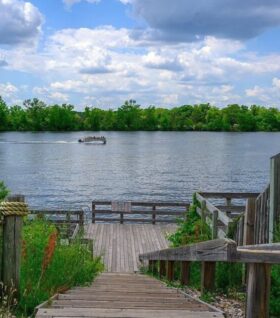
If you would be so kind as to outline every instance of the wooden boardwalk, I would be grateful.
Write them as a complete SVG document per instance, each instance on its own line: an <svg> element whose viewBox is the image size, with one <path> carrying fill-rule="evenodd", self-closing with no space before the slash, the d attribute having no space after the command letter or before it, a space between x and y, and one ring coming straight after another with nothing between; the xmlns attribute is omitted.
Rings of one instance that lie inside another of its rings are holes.
<svg viewBox="0 0 280 318"><path fill-rule="evenodd" d="M86 317L129 318L219 318L224 317L222 313L218 312L213 308L174 289L168 288L161 282L153 278L139 274L104 273L96 279L94 283L88 287L72 289L64 294L58 295L52 302L49 308L40 308L36 316L38 318Z"/></svg>
<svg viewBox="0 0 280 318"><path fill-rule="evenodd" d="M167 224L163 225L141 224L104 224L99 223L95 224L90 224L86 226L86 238L92 238L94 241L94 255L102 255L105 266L105 270L108 272L135 272L139 271L139 254L140 254L166 248L168 247L168 243L166 237L167 234L175 231L177 225Z"/></svg>

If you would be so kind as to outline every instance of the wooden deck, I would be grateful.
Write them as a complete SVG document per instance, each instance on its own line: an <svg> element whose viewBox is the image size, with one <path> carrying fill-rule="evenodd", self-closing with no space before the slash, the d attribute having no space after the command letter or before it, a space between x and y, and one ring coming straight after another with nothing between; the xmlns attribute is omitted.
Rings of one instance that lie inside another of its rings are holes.
<svg viewBox="0 0 280 318"><path fill-rule="evenodd" d="M134 274L104 273L96 279L92 286L72 289L64 294L57 295L48 308L40 308L36 316L38 318L86 317L129 318L194 318L219 318L224 317L222 313L218 312L213 308L174 289L168 288L162 283L153 278L139 274Z"/></svg>
<svg viewBox="0 0 280 318"><path fill-rule="evenodd" d="M106 272L135 272L139 271L139 254L140 254L166 248L169 246L166 237L167 233L175 231L177 225L167 224L156 225L148 224L105 224L98 223L94 224L90 224L85 227L86 235L85 233L86 238L92 238L94 241L94 255L102 255L105 266Z"/></svg>

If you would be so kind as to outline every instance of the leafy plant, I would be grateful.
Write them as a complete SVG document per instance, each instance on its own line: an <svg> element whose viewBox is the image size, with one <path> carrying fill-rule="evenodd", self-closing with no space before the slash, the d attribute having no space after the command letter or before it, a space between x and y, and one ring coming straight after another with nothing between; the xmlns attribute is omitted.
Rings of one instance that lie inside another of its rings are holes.
<svg viewBox="0 0 280 318"><path fill-rule="evenodd" d="M0 181L0 201L4 200L9 193L9 191L7 187L5 185L3 181Z"/></svg>
<svg viewBox="0 0 280 318"><path fill-rule="evenodd" d="M62 245L55 226L44 220L29 221L24 225L23 234L22 265L21 264L20 301L18 307L19 312L27 314L31 314L36 306L42 302L50 298L53 294L65 291L73 286L91 283L97 274L104 269L99 257L92 257L91 251L77 239L73 244L67 245Z"/></svg>

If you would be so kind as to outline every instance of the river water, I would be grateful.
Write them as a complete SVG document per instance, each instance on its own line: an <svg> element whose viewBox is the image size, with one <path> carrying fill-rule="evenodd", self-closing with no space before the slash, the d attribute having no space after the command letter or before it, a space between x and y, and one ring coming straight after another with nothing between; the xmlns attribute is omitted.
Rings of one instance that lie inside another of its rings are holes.
<svg viewBox="0 0 280 318"><path fill-rule="evenodd" d="M198 190L211 191L262 191L268 182L269 174L269 158L280 151L280 133L238 133L204 132L102 132L94 135L103 135L107 137L107 145L92 145L80 144L76 141L83 136L95 134L90 132L56 133L0 133L0 180L3 180L13 193L20 193L25 195L30 206L34 208L78 208L89 204L93 200L185 201L191 198L193 192Z"/></svg>

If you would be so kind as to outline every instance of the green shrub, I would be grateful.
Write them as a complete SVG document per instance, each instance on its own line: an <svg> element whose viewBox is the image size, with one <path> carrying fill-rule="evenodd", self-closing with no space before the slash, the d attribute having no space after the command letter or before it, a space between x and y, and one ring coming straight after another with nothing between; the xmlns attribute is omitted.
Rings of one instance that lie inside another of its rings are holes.
<svg viewBox="0 0 280 318"><path fill-rule="evenodd" d="M5 185L3 181L0 181L0 201L4 200L8 194L9 192L9 191Z"/></svg>
<svg viewBox="0 0 280 318"><path fill-rule="evenodd" d="M196 206L192 205L189 209L185 216L185 220L179 221L178 228L175 233L171 234L168 238L171 242L174 247L176 247L192 243L195 243L211 239L211 232L209 227L206 223L202 221L200 217L196 211Z"/></svg>
<svg viewBox="0 0 280 318"><path fill-rule="evenodd" d="M27 314L31 314L36 306L49 298L55 293L64 291L76 285L83 285L92 282L95 277L103 268L100 258L93 257L87 246L81 244L78 240L70 245L61 245L56 228L51 224L43 220L37 220L33 221L29 221L24 225L23 234L22 265L21 264L20 300L18 308L19 312Z"/></svg>

